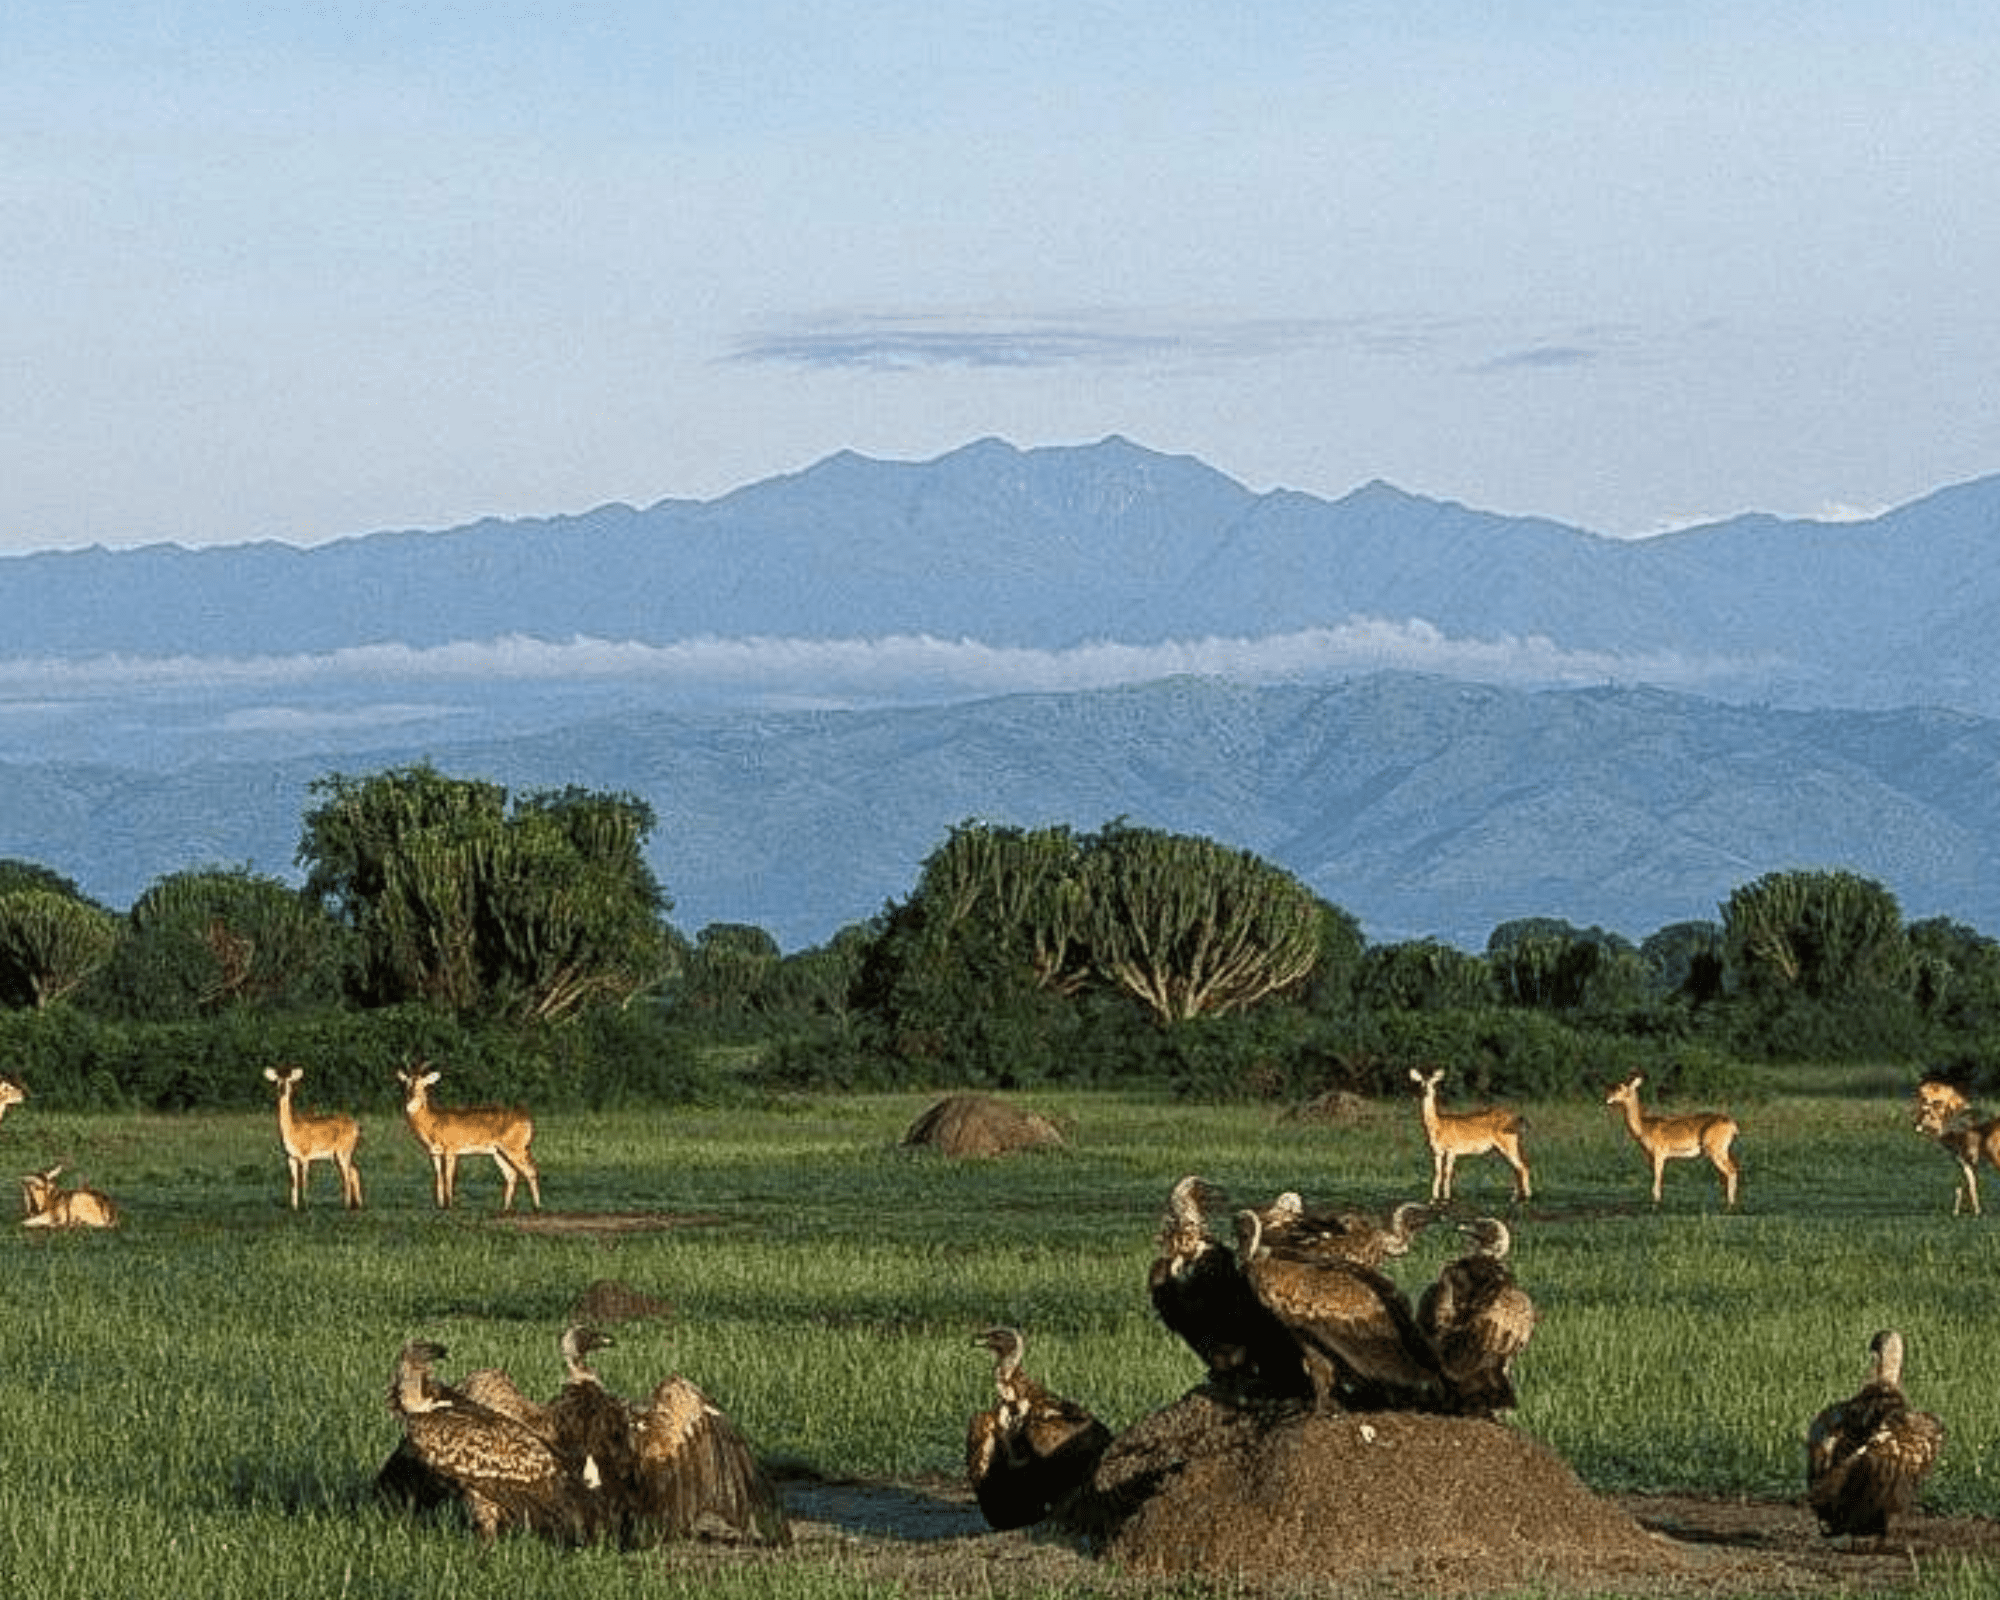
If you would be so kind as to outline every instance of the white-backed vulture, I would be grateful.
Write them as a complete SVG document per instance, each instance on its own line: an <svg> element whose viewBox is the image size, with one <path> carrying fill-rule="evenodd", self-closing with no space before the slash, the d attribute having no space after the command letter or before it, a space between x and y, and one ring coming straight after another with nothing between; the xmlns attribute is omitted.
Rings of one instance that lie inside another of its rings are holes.
<svg viewBox="0 0 2000 1600"><path fill-rule="evenodd" d="M1238 1214L1238 1256L1252 1291L1295 1341L1312 1378L1316 1403L1322 1408L1377 1409L1435 1408L1441 1401L1443 1380L1436 1356L1401 1290L1378 1270L1323 1252L1299 1253L1266 1241L1258 1212L1246 1209Z"/></svg>
<svg viewBox="0 0 2000 1600"><path fill-rule="evenodd" d="M1387 1219L1366 1211L1330 1206L1308 1206L1296 1192L1287 1191L1258 1213L1266 1243L1302 1253L1322 1253L1377 1269L1387 1260L1407 1254L1418 1232L1436 1218L1435 1208L1422 1202L1405 1202L1394 1207Z"/></svg>
<svg viewBox="0 0 2000 1600"><path fill-rule="evenodd" d="M1313 1392L1295 1341L1251 1290L1234 1250L1211 1235L1208 1208L1224 1202L1223 1190L1192 1174L1179 1180L1171 1190L1148 1276L1149 1299L1163 1324L1184 1341L1203 1363L1211 1380L1278 1398L1307 1398Z"/></svg>
<svg viewBox="0 0 2000 1600"><path fill-rule="evenodd" d="M1884 1538L1892 1518L1909 1512L1942 1450L1946 1431L1937 1416L1909 1408L1900 1384L1904 1347L1901 1334L1883 1329L1870 1341L1871 1369L1868 1381L1853 1397L1826 1407L1812 1420L1806 1441L1808 1500L1824 1534Z"/></svg>
<svg viewBox="0 0 2000 1600"><path fill-rule="evenodd" d="M636 1544L707 1534L766 1544L790 1544L792 1534L777 1487L761 1467L740 1429L693 1382L675 1374L658 1383L645 1403L632 1409L631 1437L635 1460L627 1539Z"/></svg>
<svg viewBox="0 0 2000 1600"><path fill-rule="evenodd" d="M447 1353L442 1345L414 1340L401 1350L389 1396L390 1408L401 1418L407 1440L421 1465L455 1488L480 1539L490 1542L501 1532L520 1527L565 1544L579 1542L594 1534L596 1507L564 1467L552 1446L521 1423L483 1407L434 1380L432 1366Z"/></svg>
<svg viewBox="0 0 2000 1600"><path fill-rule="evenodd" d="M607 1390L585 1358L592 1352L613 1346L612 1337L584 1324L566 1327L558 1343L565 1371L562 1387L547 1409L554 1447L564 1466L589 1491L606 1499L612 1521L623 1523L636 1490L637 1460L632 1438L634 1422L628 1405Z"/></svg>
<svg viewBox="0 0 2000 1600"><path fill-rule="evenodd" d="M967 1433L967 1477L983 1516L994 1529L1019 1528L1037 1523L1090 1478L1112 1438L1109 1428L1079 1403L1053 1394L1021 1370L1025 1339L1017 1329L995 1326L974 1339L975 1346L989 1350L994 1358L995 1404L970 1418Z"/></svg>
<svg viewBox="0 0 2000 1600"><path fill-rule="evenodd" d="M1506 1259L1512 1243L1509 1228L1497 1218L1482 1218L1460 1225L1472 1247L1442 1268L1436 1281L1423 1293L1417 1308L1418 1324L1436 1351L1447 1385L1451 1409L1469 1414L1487 1414L1518 1405L1511 1366L1531 1337L1538 1316L1531 1299L1515 1282Z"/></svg>

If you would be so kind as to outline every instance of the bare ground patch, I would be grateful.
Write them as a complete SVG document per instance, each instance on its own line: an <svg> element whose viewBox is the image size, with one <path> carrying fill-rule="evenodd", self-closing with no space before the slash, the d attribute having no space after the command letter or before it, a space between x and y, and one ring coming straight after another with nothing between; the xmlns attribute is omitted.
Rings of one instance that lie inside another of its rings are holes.
<svg viewBox="0 0 2000 1600"><path fill-rule="evenodd" d="M1447 1555L1347 1577L1274 1574L1199 1579L1138 1573L1084 1552L1075 1542L1040 1529L995 1534L986 1528L965 1485L954 1479L837 1482L801 1477L783 1485L796 1536L793 1547L781 1552L690 1544L647 1553L644 1559L695 1572L721 1562L820 1566L924 1596L1097 1594L1119 1600L1200 1594L1368 1600L1400 1600L1530 1591L1555 1596L1630 1596L1637 1600L1721 1600L1726 1597L1900 1592L1945 1576L1968 1561L2000 1565L2000 1524L1980 1517L1919 1517L1900 1528L1882 1550L1823 1540L1803 1505L1686 1493L1604 1496L1607 1505L1645 1531L1645 1549L1607 1564L1602 1550L1583 1539L1573 1551L1554 1548L1537 1576L1511 1570L1502 1583Z"/></svg>

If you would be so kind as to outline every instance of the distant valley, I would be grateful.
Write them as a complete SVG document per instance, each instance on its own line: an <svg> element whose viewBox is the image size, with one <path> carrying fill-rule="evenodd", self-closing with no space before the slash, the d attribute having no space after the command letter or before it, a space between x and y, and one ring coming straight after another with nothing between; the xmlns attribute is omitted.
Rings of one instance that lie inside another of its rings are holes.
<svg viewBox="0 0 2000 1600"><path fill-rule="evenodd" d="M1959 486L1865 523L1815 524L1752 517L1633 544L1370 487L1336 502L1250 491L1202 464L1117 441L1026 453L992 440L917 465L844 458L719 499L440 532L372 535L309 551L276 545L37 555L0 560L0 853L49 863L119 907L162 872L222 861L288 874L312 778L419 760L529 788L578 783L639 793L660 813L655 858L688 931L714 920L758 922L797 948L907 892L922 856L965 817L1094 828L1115 817L1227 839L1289 867L1383 938L1432 933L1474 946L1507 917L1550 914L1633 933L1714 912L1730 888L1773 869L1837 864L1883 879L1913 917L1944 913L2000 933L2000 638L2000 479Z"/></svg>

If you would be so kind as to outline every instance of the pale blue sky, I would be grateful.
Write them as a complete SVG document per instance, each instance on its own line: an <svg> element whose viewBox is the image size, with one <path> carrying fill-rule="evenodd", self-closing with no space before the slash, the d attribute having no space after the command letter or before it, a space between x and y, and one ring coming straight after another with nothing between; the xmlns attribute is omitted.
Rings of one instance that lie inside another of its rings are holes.
<svg viewBox="0 0 2000 1600"><path fill-rule="evenodd" d="M0 551L102 543L292 540L719 493L842 450L920 459L990 434L1027 446L1120 435L1201 458L1250 484L1338 495L1367 480L1622 534L1751 509L1803 515L1877 509L2000 466L2000 8L1983 3L1395 0L1263 6L1172 0L988 4L611 3L89 0L0 8Z"/></svg>

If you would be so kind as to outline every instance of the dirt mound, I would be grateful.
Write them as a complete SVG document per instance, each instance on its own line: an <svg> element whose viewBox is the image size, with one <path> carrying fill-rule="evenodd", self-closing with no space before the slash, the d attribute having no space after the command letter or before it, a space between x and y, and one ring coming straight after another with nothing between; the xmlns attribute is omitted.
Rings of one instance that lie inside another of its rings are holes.
<svg viewBox="0 0 2000 1600"><path fill-rule="evenodd" d="M1680 1561L1672 1548L1614 1505L1594 1495L1558 1457L1502 1423L1410 1413L1321 1413L1237 1407L1199 1390L1134 1426L1113 1443L1088 1490L1060 1513L1062 1526L1096 1552L1133 1571L1250 1580L1325 1578L1419 1583L1429 1591L1484 1590L1616 1575L1657 1574Z"/></svg>
<svg viewBox="0 0 2000 1600"><path fill-rule="evenodd" d="M587 1287L570 1308L570 1321L596 1325L645 1319L672 1320L673 1308L670 1303L653 1297L617 1280L596 1280Z"/></svg>
<svg viewBox="0 0 2000 1600"><path fill-rule="evenodd" d="M990 1157L1022 1150L1063 1145L1063 1138L1053 1123L1039 1115L1018 1109L990 1096L974 1094L951 1095L928 1108L912 1124L902 1140L904 1147L928 1147L952 1157Z"/></svg>
<svg viewBox="0 0 2000 1600"><path fill-rule="evenodd" d="M1369 1101L1359 1094L1345 1090L1330 1090L1291 1108L1285 1115L1285 1120L1335 1126L1351 1126L1368 1119L1372 1109Z"/></svg>

